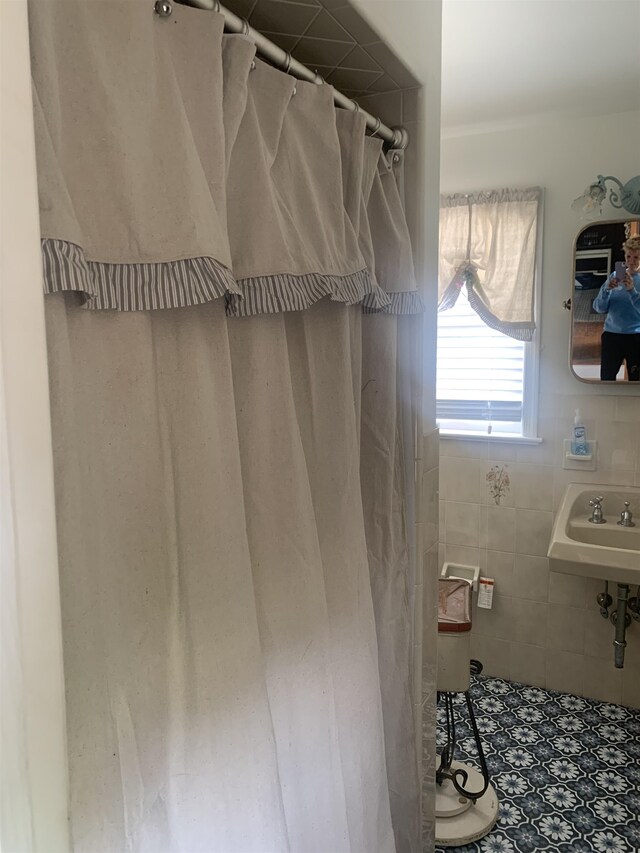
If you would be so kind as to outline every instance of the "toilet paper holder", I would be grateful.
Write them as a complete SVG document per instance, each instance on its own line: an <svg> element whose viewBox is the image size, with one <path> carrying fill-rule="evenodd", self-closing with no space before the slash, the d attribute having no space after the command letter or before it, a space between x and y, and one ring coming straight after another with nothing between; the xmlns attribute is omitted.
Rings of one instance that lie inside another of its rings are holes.
<svg viewBox="0 0 640 853"><path fill-rule="evenodd" d="M463 579L469 582L472 586L473 591L477 593L478 587L478 583L480 575L480 567L471 565L459 564L451 562L445 562L440 573L440 577L445 578Z"/></svg>

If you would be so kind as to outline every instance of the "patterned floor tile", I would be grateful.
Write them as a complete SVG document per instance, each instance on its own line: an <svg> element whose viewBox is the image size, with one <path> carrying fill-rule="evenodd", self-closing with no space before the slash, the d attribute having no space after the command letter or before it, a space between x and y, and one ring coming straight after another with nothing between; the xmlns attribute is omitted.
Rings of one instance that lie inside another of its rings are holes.
<svg viewBox="0 0 640 853"><path fill-rule="evenodd" d="M454 848L435 847L437 851L454 850L458 853L638 853L640 849L640 711L488 677L472 677L471 697L493 785L499 798L500 810L498 823L493 831L481 841ZM457 759L477 765L474 741L461 694L456 699ZM444 712L439 704L437 741L438 749L444 744Z"/></svg>

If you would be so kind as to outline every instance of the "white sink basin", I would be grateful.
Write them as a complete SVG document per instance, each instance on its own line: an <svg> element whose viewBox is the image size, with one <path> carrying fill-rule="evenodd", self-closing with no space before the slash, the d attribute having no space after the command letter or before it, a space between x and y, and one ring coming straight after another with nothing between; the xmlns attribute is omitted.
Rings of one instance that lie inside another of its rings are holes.
<svg viewBox="0 0 640 853"><path fill-rule="evenodd" d="M548 551L551 570L626 584L640 584L640 488L634 487L570 484L566 490L555 520ZM603 495L602 507L606 524L596 524L589 522L592 511L588 501L597 495ZM625 501L629 501L636 527L623 527L617 524Z"/></svg>

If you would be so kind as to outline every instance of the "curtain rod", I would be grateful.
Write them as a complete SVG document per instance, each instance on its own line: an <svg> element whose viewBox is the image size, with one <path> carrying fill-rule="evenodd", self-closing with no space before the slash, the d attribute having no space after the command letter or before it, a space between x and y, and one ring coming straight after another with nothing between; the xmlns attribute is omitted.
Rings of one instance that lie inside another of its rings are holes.
<svg viewBox="0 0 640 853"><path fill-rule="evenodd" d="M300 79L318 84L325 83L323 78L292 57L290 53L279 47L259 32L251 27L246 19L241 18L220 4L218 0L175 0L180 4L202 9L216 11L223 15L226 29L231 32L246 35L254 41L259 54L278 67ZM334 102L337 106L353 111L360 111L365 118L367 128L385 141L390 149L405 149L408 144L408 133L404 127L391 128L382 123L379 117L375 117L364 110L355 102L334 88ZM156 0L154 8L157 15L168 18L172 12L171 0Z"/></svg>

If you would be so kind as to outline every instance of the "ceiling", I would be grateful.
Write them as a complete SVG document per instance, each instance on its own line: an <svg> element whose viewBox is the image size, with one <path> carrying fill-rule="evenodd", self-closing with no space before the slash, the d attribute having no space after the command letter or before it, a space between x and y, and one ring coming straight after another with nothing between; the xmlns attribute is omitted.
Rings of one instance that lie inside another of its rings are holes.
<svg viewBox="0 0 640 853"><path fill-rule="evenodd" d="M415 87L416 80L378 35L346 0L222 0L224 6L249 21L250 25L288 52L296 59L323 76L325 80L351 98Z"/></svg>
<svg viewBox="0 0 640 853"><path fill-rule="evenodd" d="M472 130L476 128L565 115L606 115L640 108L640 0L443 0L442 123L444 129Z"/></svg>
<svg viewBox="0 0 640 853"><path fill-rule="evenodd" d="M640 0L443 0L442 47L442 126L445 133L465 132L555 118L559 115L606 115L640 108ZM416 79L347 0L222 0L226 6L351 98L416 87Z"/></svg>

